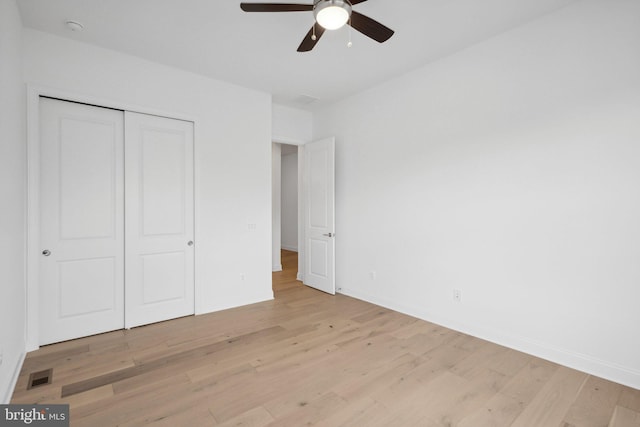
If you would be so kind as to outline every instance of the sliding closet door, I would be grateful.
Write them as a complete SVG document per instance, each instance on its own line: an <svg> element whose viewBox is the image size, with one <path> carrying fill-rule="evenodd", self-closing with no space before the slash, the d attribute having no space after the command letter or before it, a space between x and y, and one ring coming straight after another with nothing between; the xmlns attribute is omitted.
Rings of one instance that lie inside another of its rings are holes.
<svg viewBox="0 0 640 427"><path fill-rule="evenodd" d="M194 197L193 170L193 123L144 114L125 112L125 135L126 139L125 158L125 210L126 305L125 322L127 328L183 316L194 313Z"/></svg>
<svg viewBox="0 0 640 427"><path fill-rule="evenodd" d="M124 324L124 312L123 303L124 285L123 249L124 245L123 170L123 112L57 100L40 98L40 171L39 194L40 213L39 320L41 345L123 328Z"/></svg>

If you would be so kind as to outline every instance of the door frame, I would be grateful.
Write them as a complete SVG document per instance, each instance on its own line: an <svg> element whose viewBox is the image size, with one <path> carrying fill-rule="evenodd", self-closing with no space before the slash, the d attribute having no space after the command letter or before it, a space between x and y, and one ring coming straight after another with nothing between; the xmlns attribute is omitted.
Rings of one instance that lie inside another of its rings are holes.
<svg viewBox="0 0 640 427"><path fill-rule="evenodd" d="M306 143L311 141L305 141L280 137L272 137L272 143L294 145L298 147L298 174L297 178L298 182L298 258L298 269L296 277L296 280L304 282L305 256L305 251L304 247L305 237L304 223L300 220L304 218L305 200L306 200L305 195L303 178L304 176L304 147Z"/></svg>
<svg viewBox="0 0 640 427"><path fill-rule="evenodd" d="M40 195L39 180L40 146L39 129L40 118L39 113L40 97L48 97L73 102L170 118L193 122L194 126L194 234L196 242L200 229L199 216L200 207L199 187L198 140L198 126L199 118L175 111L167 111L144 106L130 104L100 97L86 95L44 86L27 84L26 88L27 106L27 139L26 156L27 160L26 209L27 214L26 229L26 293L25 298L27 318L25 335L26 351L33 351L39 349L39 272L40 246L39 199ZM195 255L194 288L195 313L199 314L198 302L199 298L198 250Z"/></svg>

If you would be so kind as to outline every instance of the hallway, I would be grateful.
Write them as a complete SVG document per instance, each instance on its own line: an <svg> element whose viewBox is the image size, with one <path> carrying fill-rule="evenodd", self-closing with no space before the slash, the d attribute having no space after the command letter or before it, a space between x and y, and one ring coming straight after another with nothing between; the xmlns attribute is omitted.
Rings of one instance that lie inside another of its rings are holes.
<svg viewBox="0 0 640 427"><path fill-rule="evenodd" d="M298 253L296 252L285 250L281 250L281 260L283 271L272 273L272 285L274 294L277 298L279 292L302 286L302 282L296 280L298 265Z"/></svg>

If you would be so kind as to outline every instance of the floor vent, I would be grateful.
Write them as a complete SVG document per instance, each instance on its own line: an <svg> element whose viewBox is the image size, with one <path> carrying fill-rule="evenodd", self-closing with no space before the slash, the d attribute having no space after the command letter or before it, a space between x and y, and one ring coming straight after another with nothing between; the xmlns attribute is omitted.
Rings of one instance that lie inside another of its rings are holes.
<svg viewBox="0 0 640 427"><path fill-rule="evenodd" d="M52 378L53 369L48 369L42 371L31 373L29 377L28 385L27 389L29 390L35 387L44 385L51 384Z"/></svg>

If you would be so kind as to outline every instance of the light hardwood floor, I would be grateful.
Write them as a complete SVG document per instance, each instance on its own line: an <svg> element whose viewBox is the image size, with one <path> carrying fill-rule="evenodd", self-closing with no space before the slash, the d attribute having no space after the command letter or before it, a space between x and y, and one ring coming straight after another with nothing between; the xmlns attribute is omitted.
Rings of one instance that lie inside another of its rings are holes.
<svg viewBox="0 0 640 427"><path fill-rule="evenodd" d="M189 317L47 346L27 356L11 403L70 403L72 426L305 426L453 426L468 427L501 426L547 427L640 427L640 391L635 390L346 296L330 296L296 283L297 254L283 251L284 272L272 275L276 300L196 317ZM53 383L26 391L29 373L53 367Z"/></svg>

